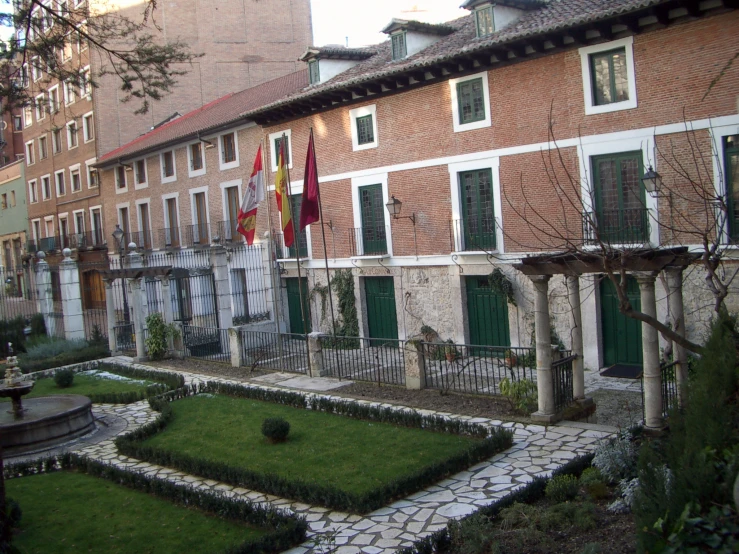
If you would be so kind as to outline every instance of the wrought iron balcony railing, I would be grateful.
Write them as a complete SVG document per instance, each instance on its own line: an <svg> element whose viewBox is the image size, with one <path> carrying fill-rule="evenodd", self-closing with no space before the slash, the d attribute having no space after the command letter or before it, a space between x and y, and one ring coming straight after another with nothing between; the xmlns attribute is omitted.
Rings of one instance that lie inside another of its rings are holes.
<svg viewBox="0 0 739 554"><path fill-rule="evenodd" d="M650 233L649 212L647 208L620 209L601 210L583 213L583 240L586 245L592 245L600 243L615 245L640 245L649 243Z"/></svg>
<svg viewBox="0 0 739 554"><path fill-rule="evenodd" d="M490 219L474 220L457 219L451 221L450 234L451 248L453 252L470 252L493 251L497 249L496 228L497 224L495 218Z"/></svg>
<svg viewBox="0 0 739 554"><path fill-rule="evenodd" d="M159 229L158 234L158 247L162 249L177 248L181 247L180 229L176 227L168 228Z"/></svg>
<svg viewBox="0 0 739 554"><path fill-rule="evenodd" d="M245 240L243 235L237 231L238 224L238 220L231 220L229 221L220 221L217 225L217 232L223 243L241 243Z"/></svg>
<svg viewBox="0 0 739 554"><path fill-rule="evenodd" d="M384 225L382 226L353 228L349 230L350 249L351 255L355 257L366 256L382 256L388 254L387 241L387 237L389 233L389 229Z"/></svg>
<svg viewBox="0 0 739 554"><path fill-rule="evenodd" d="M276 255L277 259L296 259L298 252L301 258L307 258L308 256L307 237L305 232L297 234L296 239L299 245L299 251L296 251L295 243L289 247L285 246L283 233L274 233Z"/></svg>
<svg viewBox="0 0 739 554"><path fill-rule="evenodd" d="M210 245L210 235L207 223L199 223L197 224L184 226L181 230L181 242L183 247L206 247Z"/></svg>

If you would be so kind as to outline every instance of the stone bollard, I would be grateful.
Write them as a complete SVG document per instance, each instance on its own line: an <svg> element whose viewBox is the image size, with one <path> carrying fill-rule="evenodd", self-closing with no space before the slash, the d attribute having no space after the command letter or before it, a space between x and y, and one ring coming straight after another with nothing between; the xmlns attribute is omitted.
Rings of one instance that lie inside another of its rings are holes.
<svg viewBox="0 0 739 554"><path fill-rule="evenodd" d="M309 359L310 377L324 377L327 373L324 368L324 364L320 332L313 332L307 335Z"/></svg>
<svg viewBox="0 0 739 554"><path fill-rule="evenodd" d="M228 331L231 361L232 367L240 367L243 365L242 354L242 338L238 328L229 328Z"/></svg>
<svg viewBox="0 0 739 554"><path fill-rule="evenodd" d="M424 389L426 386L425 379L426 375L425 366L425 356L423 352L423 345L420 341L410 340L405 343L404 349L405 369L405 374L406 388L415 390Z"/></svg>

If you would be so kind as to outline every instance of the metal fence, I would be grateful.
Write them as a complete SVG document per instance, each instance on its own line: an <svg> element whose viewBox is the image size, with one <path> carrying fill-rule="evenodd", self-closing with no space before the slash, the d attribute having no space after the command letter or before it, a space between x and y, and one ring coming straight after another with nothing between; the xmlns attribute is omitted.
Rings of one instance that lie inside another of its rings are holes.
<svg viewBox="0 0 739 554"><path fill-rule="evenodd" d="M258 321L267 320L271 317L268 301L271 296L271 279L269 273L269 262L264 261L264 245L258 245L248 246L244 244L231 248L228 262L231 296L231 306L234 325L241 325Z"/></svg>
<svg viewBox="0 0 739 554"><path fill-rule="evenodd" d="M678 407L678 388L676 368L678 361L664 362L660 364L661 380L662 408L662 416L666 418L672 410ZM642 419L645 419L644 377L644 376L642 372L641 383Z"/></svg>
<svg viewBox="0 0 739 554"><path fill-rule="evenodd" d="M183 328L183 343L185 347L185 355L213 361L230 362L231 358L230 343L227 329L203 327L185 325Z"/></svg>
<svg viewBox="0 0 739 554"><path fill-rule="evenodd" d="M578 357L572 354L568 351L563 351L561 359L552 362L552 375L554 392L555 410L560 411L569 406L573 401L574 394L573 387L573 373L572 362Z"/></svg>
<svg viewBox="0 0 739 554"><path fill-rule="evenodd" d="M114 326L114 333L116 341L116 347L118 351L127 354L132 354L136 352L135 335L134 325L131 323L121 323Z"/></svg>
<svg viewBox="0 0 739 554"><path fill-rule="evenodd" d="M37 290L35 274L28 264L15 267L0 267L0 279L3 283L0 287L0 320L10 320L19 317L29 318L38 311L37 300Z"/></svg>
<svg viewBox="0 0 739 554"><path fill-rule="evenodd" d="M405 341L394 339L373 339L353 337L330 337L322 337L322 345L324 369L333 377L386 384L405 385L405 366L404 353Z"/></svg>
<svg viewBox="0 0 739 554"><path fill-rule="evenodd" d="M308 358L306 336L301 334L295 334L251 331L240 329L242 349L241 357L243 366L255 368L259 367L305 374L308 373Z"/></svg>
<svg viewBox="0 0 739 554"><path fill-rule="evenodd" d="M536 363L535 350L530 348L470 345L445 343L422 343L421 348L424 359L426 387L456 392L491 395L500 394L500 382L506 378L516 382L525 379L536 381Z"/></svg>

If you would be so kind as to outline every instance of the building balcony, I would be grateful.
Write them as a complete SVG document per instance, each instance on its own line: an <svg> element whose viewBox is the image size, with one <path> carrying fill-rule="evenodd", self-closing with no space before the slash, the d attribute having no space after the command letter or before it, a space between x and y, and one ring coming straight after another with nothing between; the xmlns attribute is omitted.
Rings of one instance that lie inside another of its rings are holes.
<svg viewBox="0 0 739 554"><path fill-rule="evenodd" d="M210 247L210 234L208 225L205 223L198 223L198 224L183 226L181 229L181 247Z"/></svg>
<svg viewBox="0 0 739 554"><path fill-rule="evenodd" d="M157 247L161 249L172 249L181 247L181 238L180 229L176 227L168 228L159 229L157 233Z"/></svg>
<svg viewBox="0 0 739 554"><path fill-rule="evenodd" d="M307 258L308 256L307 238L305 232L298 234L297 241L299 244L299 252L296 248L294 243L291 247L284 246L284 233L274 233L276 257L279 260L296 259L298 254L299 254L301 258Z"/></svg>
<svg viewBox="0 0 739 554"><path fill-rule="evenodd" d="M450 232L451 252L488 252L497 250L497 220L494 218L473 220L457 219L451 221Z"/></svg>
<svg viewBox="0 0 739 554"><path fill-rule="evenodd" d="M388 255L387 238L389 231L388 227L382 226L353 228L349 230L350 251L351 257L376 257Z"/></svg>
<svg viewBox="0 0 739 554"><path fill-rule="evenodd" d="M222 244L239 244L244 242L245 240L244 236L238 232L238 220L232 220L230 221L221 221L217 223L217 233L221 240Z"/></svg>
<svg viewBox="0 0 739 554"><path fill-rule="evenodd" d="M650 237L649 210L645 208L619 209L588 212L583 214L583 241L585 245L596 245L602 243L612 245L635 246L648 244Z"/></svg>

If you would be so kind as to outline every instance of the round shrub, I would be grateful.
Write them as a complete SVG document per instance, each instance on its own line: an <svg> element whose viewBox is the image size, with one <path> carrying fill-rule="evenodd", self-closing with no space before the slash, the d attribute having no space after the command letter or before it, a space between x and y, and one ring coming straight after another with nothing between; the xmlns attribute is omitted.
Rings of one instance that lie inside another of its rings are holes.
<svg viewBox="0 0 739 554"><path fill-rule="evenodd" d="M552 478L548 483L545 491L546 497L554 502L564 502L576 498L579 488L578 479L572 475L559 475Z"/></svg>
<svg viewBox="0 0 739 554"><path fill-rule="evenodd" d="M268 438L272 442L282 442L286 440L290 430L290 424L284 418L267 418L263 421L261 430L263 435Z"/></svg>
<svg viewBox="0 0 739 554"><path fill-rule="evenodd" d="M592 483L597 482L603 482L604 479L598 468L594 467L589 467L584 470L580 478L580 483L585 486Z"/></svg>
<svg viewBox="0 0 739 554"><path fill-rule="evenodd" d="M70 369L62 369L55 372L54 379L56 385L60 388L68 388L72 386L74 379L74 372Z"/></svg>
<svg viewBox="0 0 739 554"><path fill-rule="evenodd" d="M6 498L6 507L7 521L11 528L15 528L19 526L22 516L22 511L20 506L17 501L11 498Z"/></svg>

